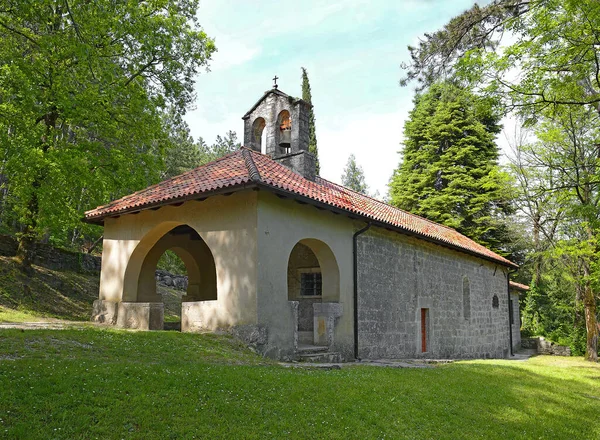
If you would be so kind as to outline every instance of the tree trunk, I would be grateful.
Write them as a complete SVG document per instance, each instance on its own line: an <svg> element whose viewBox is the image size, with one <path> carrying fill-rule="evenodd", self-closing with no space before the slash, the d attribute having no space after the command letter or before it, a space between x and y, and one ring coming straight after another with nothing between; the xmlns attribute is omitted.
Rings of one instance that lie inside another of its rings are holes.
<svg viewBox="0 0 600 440"><path fill-rule="evenodd" d="M17 252L17 259L20 263L23 270L28 271L30 270L35 258L36 252L35 246L36 244L36 229L39 206L37 192L40 186L40 182L37 180L32 183L33 190L27 209L25 226L24 230L19 236L19 240Z"/></svg>
<svg viewBox="0 0 600 440"><path fill-rule="evenodd" d="M585 360L593 362L598 362L598 354L597 350L598 340L598 329L596 317L596 299L589 279L590 273L589 263L584 264L584 271L586 278L584 289L584 298L583 298L585 313L586 331L587 335L586 342L586 347Z"/></svg>

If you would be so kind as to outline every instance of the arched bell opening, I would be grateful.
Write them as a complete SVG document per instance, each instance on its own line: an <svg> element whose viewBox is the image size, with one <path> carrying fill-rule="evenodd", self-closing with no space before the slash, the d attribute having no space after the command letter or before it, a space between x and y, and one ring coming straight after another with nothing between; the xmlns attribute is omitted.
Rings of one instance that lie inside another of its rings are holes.
<svg viewBox="0 0 600 440"><path fill-rule="evenodd" d="M288 290L288 301L298 301L298 318L297 322L298 344L331 345L333 332L332 322L325 322L331 310L340 308L331 305L339 303L340 294L339 269L335 256L327 244L319 240L313 239L305 239L300 241L293 247L288 260L287 276ZM333 318L340 317L338 314ZM339 312L333 311L334 314Z"/></svg>
<svg viewBox="0 0 600 440"><path fill-rule="evenodd" d="M276 142L279 150L277 151L281 154L289 153L291 150L291 138L292 122L290 114L288 110L282 110L279 114L277 119Z"/></svg>
<svg viewBox="0 0 600 440"><path fill-rule="evenodd" d="M188 276L185 294L181 296L180 307L182 302L217 300L217 287L216 270L213 256L209 248L201 237L194 229L187 225L179 225L169 230L157 239L155 230L151 231L138 245L130 258L125 275L122 307L126 316L122 318L119 310L118 325L128 328L145 328L144 316L137 316L146 313L151 315L147 317L150 329L164 329L164 300L157 290L156 269L160 259L168 249L182 261Z"/></svg>
<svg viewBox="0 0 600 440"><path fill-rule="evenodd" d="M266 154L266 137L265 132L266 122L264 118L258 116L253 123L252 130L252 143L251 148L262 153L262 154Z"/></svg>

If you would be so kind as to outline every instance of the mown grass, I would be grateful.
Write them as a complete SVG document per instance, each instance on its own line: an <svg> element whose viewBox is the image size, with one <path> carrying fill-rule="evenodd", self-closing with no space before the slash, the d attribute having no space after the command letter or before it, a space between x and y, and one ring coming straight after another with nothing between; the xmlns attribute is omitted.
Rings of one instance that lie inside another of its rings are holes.
<svg viewBox="0 0 600 440"><path fill-rule="evenodd" d="M460 362L429 369L400 369L369 367L350 367L339 370L316 370L284 367L259 357L226 336L184 334L173 332L132 332L98 329L70 330L0 331L0 438L133 438L137 439L216 438L340 438L472 439L541 438L600 439L600 367L575 358L536 357L526 362L495 360Z"/></svg>

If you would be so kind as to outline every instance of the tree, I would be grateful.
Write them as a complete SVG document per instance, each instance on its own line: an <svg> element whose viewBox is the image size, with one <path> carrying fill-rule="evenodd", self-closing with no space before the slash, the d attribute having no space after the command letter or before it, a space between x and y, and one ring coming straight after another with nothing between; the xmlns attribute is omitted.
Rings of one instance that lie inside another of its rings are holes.
<svg viewBox="0 0 600 440"><path fill-rule="evenodd" d="M584 320L587 334L585 356L588 360L597 361L598 328L597 323L597 294L593 286L597 284L599 255L598 242L600 235L600 169L598 162L600 155L600 117L594 109L574 106L569 109L565 108L549 113L536 129L538 143L523 148L523 153L531 168L546 170L554 176L554 180L540 190L541 195L551 195L555 201L560 201L563 211L561 221L557 224L559 237L552 245L552 252L563 260L563 270L569 270L574 280L576 309L578 304L583 304Z"/></svg>
<svg viewBox="0 0 600 440"><path fill-rule="evenodd" d="M441 78L451 77L500 100L506 112L516 111L527 118L528 124L533 125L538 121L555 124L564 132L561 142L557 130L540 133L546 136L552 133L554 147L565 148L562 153L556 150L552 163L553 169L561 170L570 183L555 186L552 190L567 189L577 195L572 205L583 217L585 249L570 247L562 250L584 266L578 272L576 285L585 292L585 316L587 332L586 359L597 362L596 294L590 279L597 278L598 254L596 247L598 232L594 218L594 203L590 203L586 192L593 180L582 186L565 173L574 162L564 152L581 153L581 144L574 150L577 136L573 136L573 121L590 125L588 121L581 121L579 112L600 111L600 3L593 0L497 0L484 7L475 6L452 20L438 32L427 34L417 47L410 47L412 62L405 66L408 74L400 83L417 80L422 88ZM594 175L596 171L588 162L586 176ZM501 45L503 35L510 35L511 41ZM586 163L576 154L579 165Z"/></svg>
<svg viewBox="0 0 600 440"><path fill-rule="evenodd" d="M563 106L591 106L600 112L600 64L598 60L600 53L598 42L600 38L600 4L594 0L496 0L483 7L476 5L459 16L452 19L439 31L425 35L417 47L409 47L412 62L404 66L407 73L401 84L417 79L421 87L426 87L441 78L453 77L501 98L507 110L514 109L534 117L541 110ZM511 37L510 41L503 44L502 38L507 35Z"/></svg>
<svg viewBox="0 0 600 440"><path fill-rule="evenodd" d="M482 99L450 83L433 84L426 92L415 97L415 105L404 128L404 144L402 161L394 173L390 183L391 204L453 228L480 243L499 251L506 251L506 228L502 221L503 216L511 211L507 190L506 178L498 167L498 148L495 143L495 135L500 131L499 116L489 100Z"/></svg>
<svg viewBox="0 0 600 440"><path fill-rule="evenodd" d="M357 165L355 156L354 154L350 154L342 176L342 185L355 191L366 195L368 192L368 187L365 180L364 172L361 166Z"/></svg>
<svg viewBox="0 0 600 440"><path fill-rule="evenodd" d="M0 156L3 178L8 181L9 207L22 230L19 236L19 255L25 268L33 260L35 239L48 229L63 233L74 228L73 222L81 218L84 209L154 182L158 179L168 135L164 117L171 112L182 113L193 99L194 78L200 67L206 64L215 48L212 40L198 27L196 18L197 0L128 2L67 0L42 0L35 2L6 0L0 11Z"/></svg>
<svg viewBox="0 0 600 440"><path fill-rule="evenodd" d="M316 134L315 122L314 109L312 106L312 97L310 85L308 77L307 70L302 66L302 99L310 104L311 106L309 113L309 152L315 156L316 162L316 172L319 176L320 169L320 165L318 157L318 152Z"/></svg>

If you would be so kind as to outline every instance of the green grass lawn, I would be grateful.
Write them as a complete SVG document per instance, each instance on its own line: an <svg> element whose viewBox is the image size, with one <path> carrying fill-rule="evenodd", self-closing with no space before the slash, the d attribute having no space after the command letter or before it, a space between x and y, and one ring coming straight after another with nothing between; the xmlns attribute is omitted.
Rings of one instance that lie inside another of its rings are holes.
<svg viewBox="0 0 600 440"><path fill-rule="evenodd" d="M94 328L78 330L0 330L0 438L134 438L138 439L215 438L331 438L498 439L519 438L600 439L600 366L575 358L537 357L525 362L497 360L459 362L428 369L399 369L372 367L350 367L339 370L316 370L284 367L257 356L226 336L183 334L175 332L131 332Z"/></svg>

